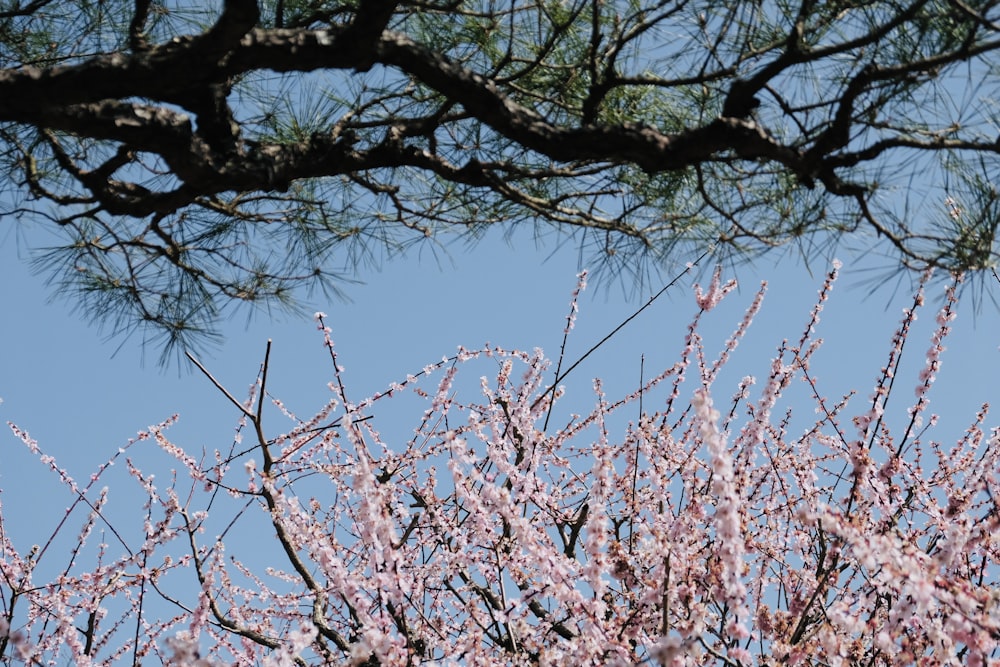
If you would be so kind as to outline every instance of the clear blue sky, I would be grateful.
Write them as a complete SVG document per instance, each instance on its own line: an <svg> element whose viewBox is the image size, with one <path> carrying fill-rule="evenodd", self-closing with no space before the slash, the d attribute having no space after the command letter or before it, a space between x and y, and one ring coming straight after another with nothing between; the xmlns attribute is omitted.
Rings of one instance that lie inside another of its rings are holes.
<svg viewBox="0 0 1000 667"><path fill-rule="evenodd" d="M200 374L157 367L158 350L143 350L133 341L108 340L71 311L73 302L53 297L40 276L33 275L13 235L0 230L0 288L4 314L0 337L0 417L30 431L41 447L82 480L138 431L179 412L180 421L167 435L191 453L229 447L238 414ZM577 271L577 254L568 247L550 257L551 248L536 249L530 241L510 247L496 236L470 251L454 247L451 260L413 257L390 261L382 271L362 274L365 283L347 287L353 302L314 302L308 309L327 312L350 393L357 400L455 351L457 344L475 349L487 341L510 348L541 348L556 356ZM819 324L827 343L812 365L828 397L835 398L853 387L859 394L854 412L861 412L887 354L893 331L912 296L905 281L896 293L889 284L868 297L872 273L852 264L849 253L841 253L846 267ZM812 276L794 256L776 254L737 271L741 286L703 325L710 350L716 350L735 327L762 278L770 282L769 294L750 334L734 355L716 401L725 404L741 376L753 373L763 385L771 356L783 337L797 341L821 283L826 264L816 261ZM270 390L304 418L327 400L330 365L310 315L272 319L263 313L249 323L240 318L226 325L226 344L202 360L241 399L257 373L267 338L273 339ZM645 312L566 380L573 399L592 406L591 378L602 376L612 399L636 387L643 353L647 377L672 363L683 346L684 329L696 309L687 278L677 288ZM929 409L943 417L936 436L948 443L957 439L983 402L998 400L1000 316L989 301L976 317L971 298L963 302ZM22 549L45 538L71 498L5 427L0 438L0 493L6 526ZM626 298L618 285L592 284L582 300L578 325L569 343L568 358L574 360L643 303L649 292ZM929 341L941 286L935 285L908 347L906 370L899 381L896 419L909 404ZM133 502L134 488L119 469L109 479L115 504ZM142 465L165 480L174 464L165 456L152 456ZM417 425L415 413L406 428ZM281 425L271 421L274 436ZM994 294L1000 286L986 282Z"/></svg>

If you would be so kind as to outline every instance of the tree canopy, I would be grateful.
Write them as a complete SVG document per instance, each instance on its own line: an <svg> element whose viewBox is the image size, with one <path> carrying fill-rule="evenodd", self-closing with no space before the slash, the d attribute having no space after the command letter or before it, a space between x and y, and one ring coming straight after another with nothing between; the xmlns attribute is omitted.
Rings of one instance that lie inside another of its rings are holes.
<svg viewBox="0 0 1000 667"><path fill-rule="evenodd" d="M798 242L807 253L847 235L886 252L909 269L983 270L994 263L999 198L991 182L998 150L996 100L1000 10L992 0L540 0L507 3L496 0L301 0L200 2L3 0L0 4L0 140L5 173L3 214L50 225L61 240L43 258L59 283L79 293L81 306L119 327L148 326L174 340L210 331L228 303L287 302L299 284L337 288L358 265L456 231L473 239L497 224L575 235L574 241L615 272L673 259L713 244L743 254Z"/></svg>

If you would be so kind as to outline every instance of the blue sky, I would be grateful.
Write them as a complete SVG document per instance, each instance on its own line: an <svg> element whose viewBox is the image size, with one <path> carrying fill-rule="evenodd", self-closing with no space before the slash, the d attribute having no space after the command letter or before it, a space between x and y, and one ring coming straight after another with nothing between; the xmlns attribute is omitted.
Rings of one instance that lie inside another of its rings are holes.
<svg viewBox="0 0 1000 667"><path fill-rule="evenodd" d="M273 343L269 389L299 415L308 417L329 398L330 362L309 312L326 311L350 393L357 401L454 352L459 344L473 349L489 342L509 348L543 348L551 357L557 355L577 269L577 254L568 248L556 253L528 242L509 245L496 236L469 250L460 245L443 261L414 256L388 262L382 270L363 273L364 283L347 287L352 301L313 302L304 316L237 318L225 325L226 343L201 360L240 399L254 379L269 337ZM0 295L5 315L0 338L0 417L25 429L74 476L83 480L138 431L178 413L181 419L167 434L190 453L229 447L239 415L205 378L184 368L157 366L158 349L143 350L136 341L109 340L72 310L72 301L53 297L42 278L29 272L26 249L9 233L0 247ZM888 353L890 338L912 296L906 281L896 291L890 283L871 294L871 265L886 266L890 260L858 262L841 252L846 264L818 328L826 343L811 368L827 397L836 398L853 387L859 394L852 414L861 411ZM716 404L725 404L743 375L756 375L763 385L771 357L783 338L798 340L823 279L824 261L814 261L811 274L794 255L778 253L736 270L741 287L707 318L702 329L709 350L717 350L735 327L763 278L770 282L764 306L719 383ZM682 348L685 328L696 310L688 278L643 313L567 378L568 400L593 405L592 378L601 376L612 399L636 388L644 355L646 378L673 363ZM935 436L948 444L959 438L983 402L996 401L1000 364L1000 315L990 302L975 315L971 298L962 302L937 383L932 390L930 411L943 417ZM22 549L45 539L72 498L5 427L0 436L0 493L6 527ZM582 299L578 323L568 345L567 359L574 360L645 302L650 292L625 296L617 284L592 284ZM913 398L913 389L929 343L942 284L929 287L928 299L906 351L907 360L889 416L899 420ZM109 478L113 505L134 502L134 486L119 469ZM168 478L172 461L151 455L143 469ZM416 427L419 412L408 423L393 427ZM273 436L284 425L272 420ZM804 397L804 386L791 392Z"/></svg>

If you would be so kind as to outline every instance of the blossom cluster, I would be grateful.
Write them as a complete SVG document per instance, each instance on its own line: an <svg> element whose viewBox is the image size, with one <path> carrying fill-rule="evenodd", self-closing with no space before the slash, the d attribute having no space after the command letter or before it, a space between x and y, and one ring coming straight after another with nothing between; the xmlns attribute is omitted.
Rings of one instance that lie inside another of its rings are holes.
<svg viewBox="0 0 1000 667"><path fill-rule="evenodd" d="M721 373L761 305L763 286L712 364L699 329L735 285L715 275L708 291L695 290L694 316L678 361L620 400L610 400L596 381L591 407L579 414L559 412L568 390L552 384L552 365L540 350L464 349L362 402L347 402L344 375L322 314L316 314L332 360L332 399L313 417L302 421L275 399L273 411L294 423L285 434L268 435L266 365L241 409L240 436L254 441L198 459L166 437L167 422L139 436L171 457L183 472L161 488L127 456L133 443L119 451L146 500L144 524L130 533L141 539L88 547L108 494L94 487L103 470L82 488L22 430L14 431L77 495L84 518L69 565L43 580L38 565L56 557L48 547L25 549L0 531L0 664L108 665L123 661L177 665L667 665L671 667L777 665L994 665L1000 646L1000 517L996 504L1000 433L985 426L987 407L948 450L913 421L926 408L955 310L955 291L948 291L913 404L893 422L887 403L914 313L906 311L868 405L822 399L809 365L820 349L819 314L837 275L830 272L797 345L780 345L764 382L743 376L735 392L722 386ZM390 406L403 394L423 402L403 436ZM792 387L806 387L814 415L792 429ZM481 361L499 370L472 383L461 379ZM565 333L572 329L578 305L575 292Z"/></svg>

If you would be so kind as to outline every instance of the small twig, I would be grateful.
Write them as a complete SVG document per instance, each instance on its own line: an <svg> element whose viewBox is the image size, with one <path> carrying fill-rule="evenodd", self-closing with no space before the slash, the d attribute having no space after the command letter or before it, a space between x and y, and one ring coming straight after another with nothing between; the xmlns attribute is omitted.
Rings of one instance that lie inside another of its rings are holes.
<svg viewBox="0 0 1000 667"><path fill-rule="evenodd" d="M634 530L635 518L638 513L635 506L636 504L639 462L641 437L636 439L635 452L635 458L633 464L633 470L631 488L631 500L632 510L629 523L629 537L628 541L629 549L629 555L633 554L634 544ZM644 372L644 366L645 356L643 353L640 358L640 374L637 423L641 431L643 422Z"/></svg>
<svg viewBox="0 0 1000 667"><path fill-rule="evenodd" d="M269 363L269 358L272 344L272 340L268 338L266 345L265 357L262 365L261 376L261 384L259 392L259 397L257 402L256 423L261 423L262 417L262 412L264 401Z"/></svg>
<svg viewBox="0 0 1000 667"><path fill-rule="evenodd" d="M263 472L265 476L269 475L274 462L269 447L269 441L267 440L263 431L262 420L262 412L265 395L267 377L272 340L268 338L266 346L265 356L262 366L260 376L261 378L260 387L258 391L256 415L251 417L251 421L260 444L263 458Z"/></svg>
<svg viewBox="0 0 1000 667"><path fill-rule="evenodd" d="M705 250L697 259L686 266L684 270L665 285L644 304L588 350L564 372L556 377L551 387L535 400L531 408L536 407L549 393L554 397L560 383L587 358L651 305L669 289L675 285L681 278L687 274L707 256L714 251L714 246Z"/></svg>
<svg viewBox="0 0 1000 667"><path fill-rule="evenodd" d="M578 282L573 295L570 311L567 315L563 338L560 347L559 357L556 365L555 374L556 379L560 378L560 374L565 355L566 347L570 331L575 323L575 319L580 293L585 285L586 271L584 271L578 275ZM549 405L542 431L547 431L549 422L554 406L554 400Z"/></svg>
<svg viewBox="0 0 1000 667"><path fill-rule="evenodd" d="M243 414L252 419L258 418L245 408L243 404L239 401L189 352L185 351L187 358L212 382L214 386L222 392ZM268 350L269 352L270 339L268 342Z"/></svg>

